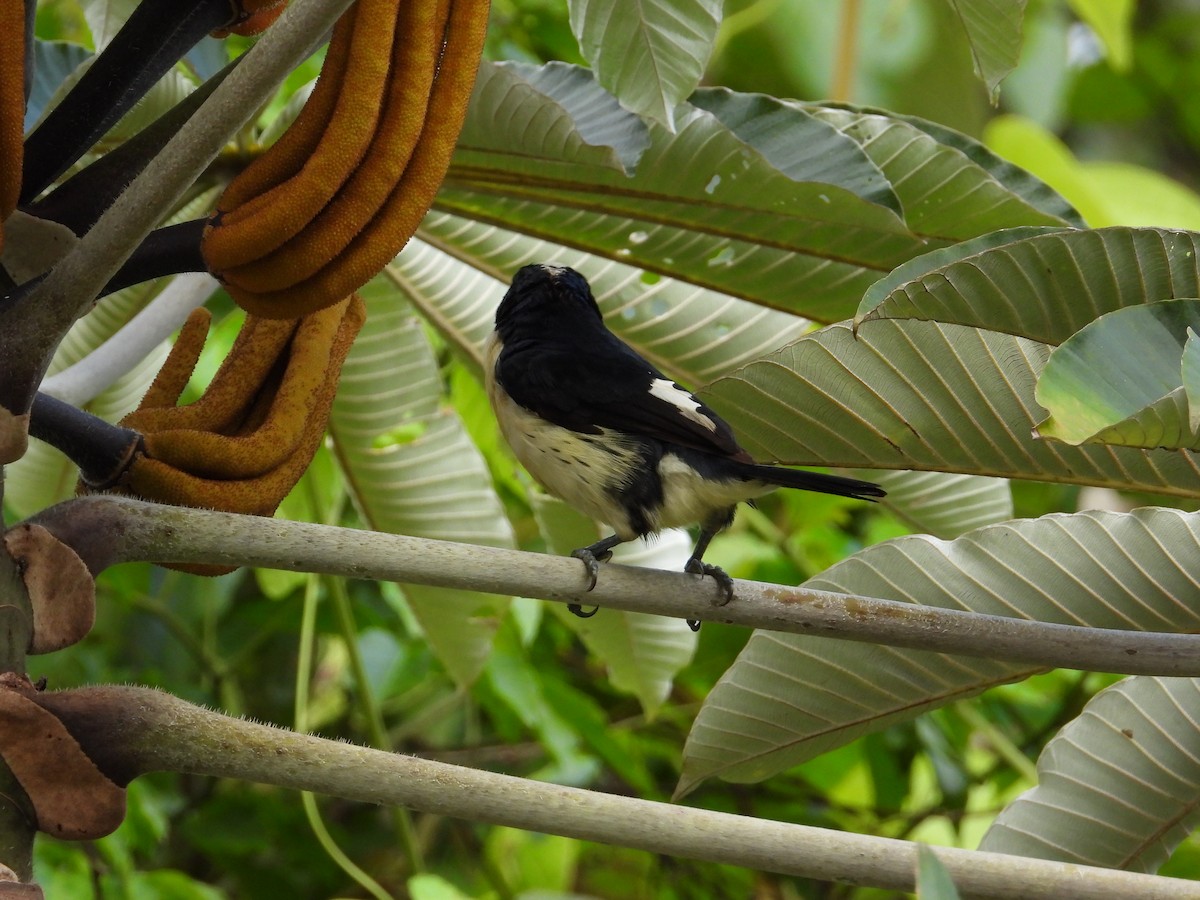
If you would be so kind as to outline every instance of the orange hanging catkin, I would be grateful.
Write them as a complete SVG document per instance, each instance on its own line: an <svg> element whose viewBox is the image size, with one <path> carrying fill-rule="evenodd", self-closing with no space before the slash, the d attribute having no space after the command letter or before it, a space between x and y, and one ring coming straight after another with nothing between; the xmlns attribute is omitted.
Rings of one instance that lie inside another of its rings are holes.
<svg viewBox="0 0 1200 900"><path fill-rule="evenodd" d="M0 0L0 251L3 247L3 222L15 209L21 190L25 101L24 93L25 73L25 5L15 0Z"/></svg>
<svg viewBox="0 0 1200 900"><path fill-rule="evenodd" d="M360 166L325 207L304 230L276 250L244 266L227 269L221 275L228 284L247 291L280 290L306 280L338 256L364 226L374 218L403 175L421 135L429 111L430 95L438 65L442 38L446 30L449 0L406 4L398 21L389 89L384 99L379 127Z"/></svg>
<svg viewBox="0 0 1200 900"><path fill-rule="evenodd" d="M242 341L238 354L243 357L269 355L269 365L261 383L243 383L244 398L235 402L241 418L219 412L222 430L202 431L190 406L141 408L125 418L121 424L143 430L143 447L114 491L160 502L269 516L304 473L321 441L345 358L365 318L365 306L356 294L298 322L272 322L290 335L274 357L260 341L276 344L277 334L247 321L254 338ZM160 404L187 379L180 380L186 349L161 385L157 379L147 398ZM241 367L227 359L223 386ZM146 428L145 413L156 413L156 429ZM215 569L187 569L212 574Z"/></svg>
<svg viewBox="0 0 1200 900"><path fill-rule="evenodd" d="M233 182L204 236L203 252L209 268L222 279L238 304L259 317L289 318L319 309L358 289L404 247L427 211L443 178L464 120L486 32L489 4L472 0L407 0L400 15L392 14L387 39L379 37L384 19L374 18L375 35L340 22L321 80L310 101L317 99L327 75L339 78L339 99L316 146L331 158L344 139L339 133L352 120L339 114L346 103L379 111L381 117L351 171L299 164L299 149L312 146L312 136L329 107L329 101L306 122L304 134L286 142L278 162L266 163L275 147L245 173L257 193ZM349 79L361 58L377 65L385 43L389 49L387 94L357 94ZM355 123L351 145L358 149L362 122ZM347 70L346 57L355 61Z"/></svg>
<svg viewBox="0 0 1200 900"><path fill-rule="evenodd" d="M346 69L332 116L318 143L297 174L235 207L227 208L223 201L218 203L218 216L205 235L203 249L207 265L216 273L251 261L276 248L308 226L360 164L376 131L381 111L378 100L388 82L397 0L359 0L338 23L338 28L349 27L353 64Z"/></svg>

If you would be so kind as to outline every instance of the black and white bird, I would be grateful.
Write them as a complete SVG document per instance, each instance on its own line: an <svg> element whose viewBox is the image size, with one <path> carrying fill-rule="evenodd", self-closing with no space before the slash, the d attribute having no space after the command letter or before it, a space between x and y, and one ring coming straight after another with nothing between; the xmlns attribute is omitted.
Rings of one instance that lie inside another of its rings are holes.
<svg viewBox="0 0 1200 900"><path fill-rule="evenodd" d="M518 460L543 488L582 513L613 527L614 534L571 554L584 561L593 589L600 562L608 559L614 546L669 528L699 524L700 535L685 571L715 577L729 602L733 582L723 570L701 560L713 536L732 523L736 506L783 486L862 499L882 498L886 492L873 483L844 477L758 464L738 445L728 424L684 388L671 380L609 331L585 278L571 268L549 265L527 265L517 272L499 307L484 359L487 391L501 430Z"/></svg>

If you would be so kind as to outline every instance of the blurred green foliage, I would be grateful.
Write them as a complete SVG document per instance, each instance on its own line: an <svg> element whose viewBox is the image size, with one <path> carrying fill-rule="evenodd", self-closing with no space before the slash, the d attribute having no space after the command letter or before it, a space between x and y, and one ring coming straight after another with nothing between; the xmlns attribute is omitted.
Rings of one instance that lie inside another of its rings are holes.
<svg viewBox="0 0 1200 900"><path fill-rule="evenodd" d="M191 700L289 727L296 721L295 684L305 598L315 603L315 658L305 722L327 736L370 742L364 689L378 702L391 748L437 759L656 799L671 797L681 750L695 708L748 639L744 629L708 625L663 710L650 720L635 699L614 689L571 631L549 615L535 633L506 624L485 674L470 691L460 691L433 657L394 585L348 584L354 620L348 629L336 614L327 581L294 574L241 572L206 581L145 566L125 566L101 576L96 628L80 646L32 661L31 674L57 688L108 681L159 685ZM838 65L853 72L848 100L926 117L986 140L1059 188L1088 214L1131 222L1200 225L1200 107L1200 5L1184 0L1142 0L1131 23L1128 66L1111 66L1103 43L1064 0L1030 0L1021 62L992 108L949 5L941 0L865 0L852 59L835 59L845 5L821 0L731 0L706 82L803 100L828 97ZM696 806L869 833L972 847L993 814L1029 784L1029 766L1043 744L1106 680L1054 671L860 740L752 788L709 781L687 799ZM165 898L362 896L309 830L299 796L286 791L179 776L153 776L131 786L127 822L111 837L87 844L38 843L38 877L50 897ZM873 898L884 894L427 816L413 822L427 871L416 878L401 856L397 820L386 810L320 799L320 811L334 840L386 890L398 897L544 898L574 895L654 900L729 897ZM861 546L904 532L886 513L836 498L796 493L769 497L714 542L709 558L740 577L794 585ZM487 53L494 58L579 60L563 0L497 0ZM493 464L499 451L473 377L448 352L443 359L453 400ZM1064 486L1015 485L1016 510L1022 517L1075 508L1079 490ZM39 3L38 38L86 42L87 31L75 3ZM495 472L519 537L537 534L521 483ZM229 317L216 330L197 374L211 373L236 329ZM1167 869L1171 875L1200 876L1200 846L1186 842ZM289 502L303 505L330 487L320 460ZM1113 197L1148 171L1161 181L1162 195L1141 188ZM366 681L356 680L352 659L358 654Z"/></svg>

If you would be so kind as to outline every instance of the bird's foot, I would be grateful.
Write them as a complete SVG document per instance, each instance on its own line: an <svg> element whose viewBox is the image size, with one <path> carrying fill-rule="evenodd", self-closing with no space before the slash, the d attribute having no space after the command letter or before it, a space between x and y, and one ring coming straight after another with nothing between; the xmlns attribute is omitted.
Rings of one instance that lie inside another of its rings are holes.
<svg viewBox="0 0 1200 900"><path fill-rule="evenodd" d="M723 600L715 605L721 606L726 605L734 599L734 589L733 580L723 569L718 566L707 563L693 556L685 565L685 571L692 574L711 576L717 583L724 596Z"/></svg>
<svg viewBox="0 0 1200 900"><path fill-rule="evenodd" d="M610 561L612 554L610 550L604 550L597 554L591 546L572 551L571 556L583 561L589 581L587 591L591 591L596 587L600 563Z"/></svg>
<svg viewBox="0 0 1200 900"><path fill-rule="evenodd" d="M611 558L611 551L605 550L597 554L589 546L572 551L571 556L583 561L589 581L587 589L589 592L595 588L597 581L600 563L607 561ZM590 618L598 612L599 607L593 607L589 612L584 612L581 603L570 603L567 608L573 614L581 618Z"/></svg>

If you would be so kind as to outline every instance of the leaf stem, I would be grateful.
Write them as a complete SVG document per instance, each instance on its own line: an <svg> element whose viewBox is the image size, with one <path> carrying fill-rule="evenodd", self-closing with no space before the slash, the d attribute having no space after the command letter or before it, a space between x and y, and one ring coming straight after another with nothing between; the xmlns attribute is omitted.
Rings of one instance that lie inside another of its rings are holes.
<svg viewBox="0 0 1200 900"><path fill-rule="evenodd" d="M859 27L861 8L860 0L844 0L841 4L841 16L839 21L836 53L831 92L832 99L839 102L850 102L852 97L858 57Z"/></svg>

